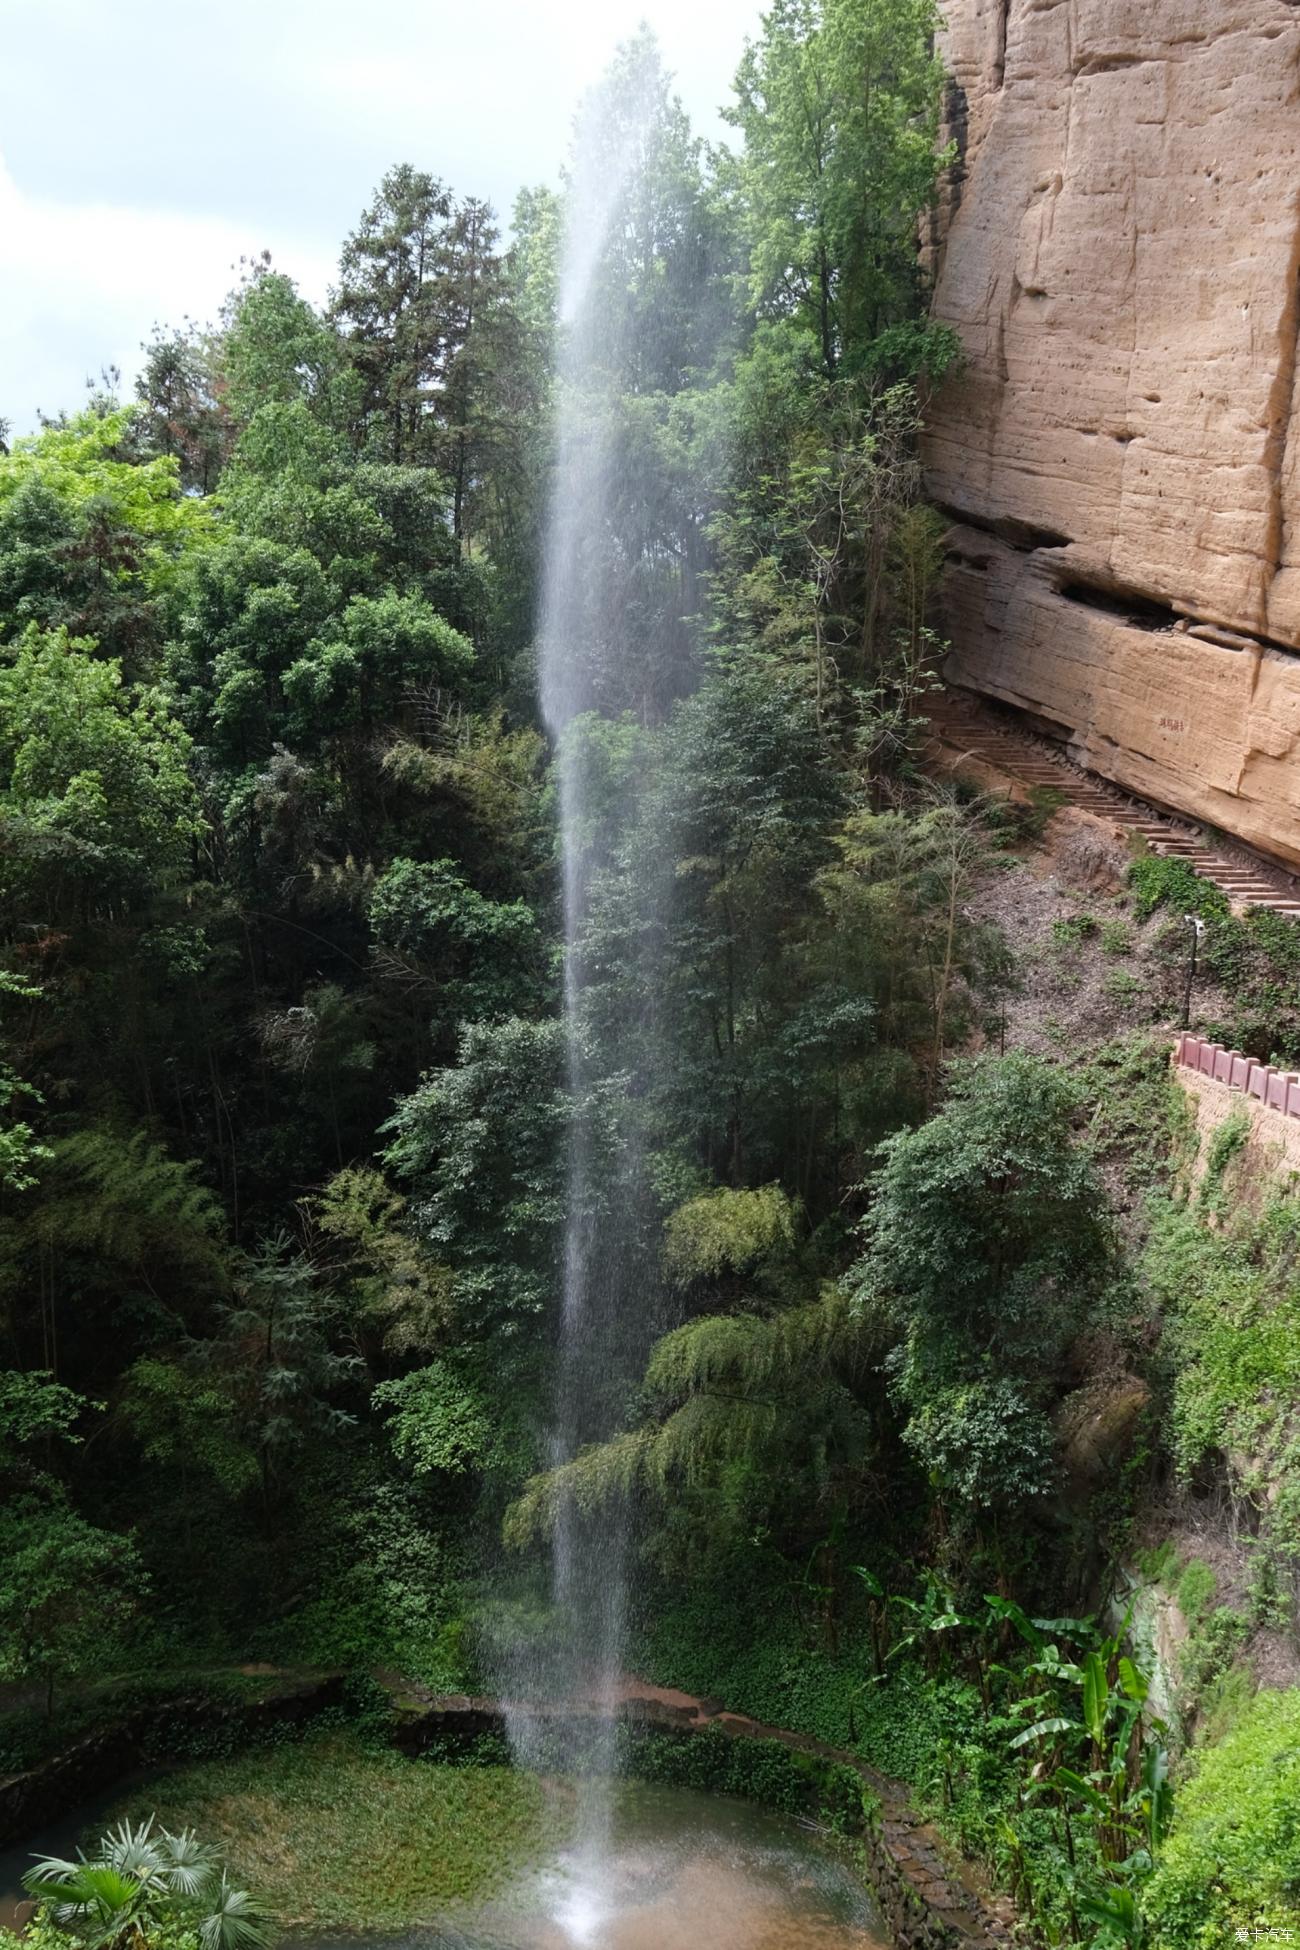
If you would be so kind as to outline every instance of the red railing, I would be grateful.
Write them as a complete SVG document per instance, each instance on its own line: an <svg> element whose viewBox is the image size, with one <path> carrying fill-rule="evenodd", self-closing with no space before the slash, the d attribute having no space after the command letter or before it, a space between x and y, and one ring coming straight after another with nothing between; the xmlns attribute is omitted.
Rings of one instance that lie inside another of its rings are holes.
<svg viewBox="0 0 1300 1950"><path fill-rule="evenodd" d="M1270 1107L1292 1117L1300 1118L1300 1073L1283 1071L1185 1032L1177 1041L1175 1059L1179 1065L1244 1092Z"/></svg>

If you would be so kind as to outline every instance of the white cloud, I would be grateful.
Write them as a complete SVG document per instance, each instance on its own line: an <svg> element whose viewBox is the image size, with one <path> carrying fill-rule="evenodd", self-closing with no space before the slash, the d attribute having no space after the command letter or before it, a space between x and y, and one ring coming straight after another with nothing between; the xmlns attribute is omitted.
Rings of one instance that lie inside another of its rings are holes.
<svg viewBox="0 0 1300 1950"><path fill-rule="evenodd" d="M0 413L28 431L37 413L79 405L86 373L115 361L129 382L152 324L215 315L239 257L266 247L311 297L323 296L341 243L387 168L403 159L495 204L504 223L520 186L558 179L578 98L646 14L698 131L718 137L717 105L726 97L746 33L757 30L762 0L421 0L234 0L217 10L160 0L0 0L0 143L9 165L0 162Z"/></svg>
<svg viewBox="0 0 1300 1950"><path fill-rule="evenodd" d="M268 241L277 265L296 277L308 296L322 298L333 266L323 258L217 218L91 202L74 204L22 193L0 155L0 415L10 418L17 433L34 429L38 408L51 412L80 405L83 380L104 365L119 365L127 394L140 362L140 348L155 322L178 323L185 313L204 321L213 317L237 277L238 259Z"/></svg>
<svg viewBox="0 0 1300 1950"><path fill-rule="evenodd" d="M308 102L314 115L345 118L350 130L400 130L407 145L436 152L433 172L508 202L499 182L485 184L482 173L508 176L510 192L541 175L553 180L580 97L602 74L617 47L650 16L669 71L697 130L713 141L724 132L716 111L728 94L746 34L758 31L761 0L582 0L481 0L457 13L408 7L404 0L374 0L380 29L359 46L329 5L318 10L315 31L298 52L291 83L299 103ZM466 164L476 170L472 181L460 182Z"/></svg>

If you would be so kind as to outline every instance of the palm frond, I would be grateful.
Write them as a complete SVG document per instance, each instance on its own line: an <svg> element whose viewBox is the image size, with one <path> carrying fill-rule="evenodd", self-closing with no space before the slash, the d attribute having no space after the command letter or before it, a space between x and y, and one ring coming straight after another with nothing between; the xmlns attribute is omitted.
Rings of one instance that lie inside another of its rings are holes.
<svg viewBox="0 0 1300 1950"><path fill-rule="evenodd" d="M23 1881L25 1887L30 1887L33 1880L38 1878L43 1882L53 1883L60 1878L74 1877L84 1864L84 1860L73 1862L63 1858L50 1856L36 1858L31 1869L24 1874Z"/></svg>
<svg viewBox="0 0 1300 1950"><path fill-rule="evenodd" d="M219 1857L210 1846L200 1841L193 1829L186 1829L178 1832L162 1830L158 1838L163 1876L169 1888L178 1894L190 1898L198 1898L217 1881L220 1870Z"/></svg>
<svg viewBox="0 0 1300 1950"><path fill-rule="evenodd" d="M272 1920L251 1893L232 1884L224 1868L213 1892L212 1906L199 1922L198 1933L202 1950L266 1950L275 1933Z"/></svg>
<svg viewBox="0 0 1300 1950"><path fill-rule="evenodd" d="M141 1907L144 1893L141 1881L109 1864L83 1861L74 1864L49 1860L39 1863L22 1878L29 1893L50 1905L56 1921L81 1933L88 1933L94 1942L107 1942L124 1929Z"/></svg>
<svg viewBox="0 0 1300 1950"><path fill-rule="evenodd" d="M125 1819L105 1833L97 1847L96 1862L113 1868L126 1875L145 1880L155 1877L163 1864L159 1838L154 1831L154 1816L150 1816L134 1826Z"/></svg>

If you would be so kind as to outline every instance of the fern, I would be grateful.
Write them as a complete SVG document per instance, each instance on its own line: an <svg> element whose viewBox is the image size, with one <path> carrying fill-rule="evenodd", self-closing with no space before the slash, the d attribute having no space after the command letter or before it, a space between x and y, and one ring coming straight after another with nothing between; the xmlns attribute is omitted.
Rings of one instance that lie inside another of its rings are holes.
<svg viewBox="0 0 1300 1950"><path fill-rule="evenodd" d="M369 1166L353 1166L338 1172L306 1207L319 1230L340 1256L335 1271L346 1282L358 1311L376 1322L387 1350L400 1355L434 1349L446 1338L452 1315L452 1270L430 1257L419 1240L405 1228L406 1201L389 1186L381 1174Z"/></svg>
<svg viewBox="0 0 1300 1950"><path fill-rule="evenodd" d="M682 1288L694 1280L715 1278L725 1272L744 1272L771 1255L787 1253L794 1245L796 1209L778 1185L772 1184L751 1191L722 1187L689 1200L670 1215L665 1226L664 1261L670 1282Z"/></svg>
<svg viewBox="0 0 1300 1950"><path fill-rule="evenodd" d="M663 1419L588 1448L567 1463L531 1479L507 1514L504 1531L507 1544L520 1549L551 1533L566 1511L586 1518L607 1504L639 1495L665 1502L677 1486L701 1487L729 1463L758 1460L769 1466L777 1454L821 1478L832 1455L859 1457L870 1435L869 1419L848 1383L871 1352L868 1332L840 1290L828 1287L818 1302L766 1318L750 1315L705 1317L667 1334L653 1350L646 1374L646 1391L659 1402Z"/></svg>
<svg viewBox="0 0 1300 1950"><path fill-rule="evenodd" d="M135 1270L156 1262L185 1272L191 1282L223 1290L228 1279L224 1242L224 1215L216 1198L197 1181L194 1166L171 1158L146 1132L138 1130L125 1138L110 1128L97 1125L56 1142L46 1179L43 1204L30 1223L39 1243L59 1257L82 1253Z"/></svg>
<svg viewBox="0 0 1300 1950"><path fill-rule="evenodd" d="M670 1332L653 1349L646 1373L646 1388L657 1398L670 1399L703 1389L722 1387L753 1391L784 1385L793 1378L826 1373L839 1364L851 1366L867 1335L862 1320L854 1315L849 1300L839 1288L828 1286L815 1303L764 1317L752 1315L706 1316Z"/></svg>

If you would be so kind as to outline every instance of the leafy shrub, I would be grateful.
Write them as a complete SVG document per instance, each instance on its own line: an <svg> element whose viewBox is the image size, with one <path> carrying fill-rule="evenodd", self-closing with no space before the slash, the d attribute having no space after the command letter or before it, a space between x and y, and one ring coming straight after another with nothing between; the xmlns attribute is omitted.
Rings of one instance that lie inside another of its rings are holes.
<svg viewBox="0 0 1300 1950"><path fill-rule="evenodd" d="M929 1386L924 1399L914 1391L907 1397L915 1409L904 1431L907 1442L943 1483L972 1508L993 1508L1006 1501L1027 1502L1043 1494L1052 1477L1052 1438L1044 1418L1021 1385L1007 1376L974 1377L954 1386Z"/></svg>
<svg viewBox="0 0 1300 1950"><path fill-rule="evenodd" d="M1187 1611L1187 1604L1196 1605L1203 1586L1195 1585L1185 1601L1180 1580L1178 1596L1180 1608L1194 1625L1179 1655L1179 1676L1186 1695L1200 1714L1206 1708L1208 1690L1225 1679L1233 1668L1234 1660L1251 1633L1249 1620L1230 1606L1221 1606L1213 1610ZM1192 1565L1188 1571L1207 1571L1209 1567ZM1209 1596L1200 1601L1208 1607Z"/></svg>
<svg viewBox="0 0 1300 1950"><path fill-rule="evenodd" d="M864 1812L875 1800L854 1768L799 1751L774 1740L730 1737L719 1729L709 1728L687 1736L649 1734L625 1738L621 1759L623 1769L641 1779L749 1799L786 1813L814 1813L848 1833L862 1826Z"/></svg>
<svg viewBox="0 0 1300 1950"><path fill-rule="evenodd" d="M1140 918L1145 919L1162 906L1209 919L1227 918L1230 913L1229 902L1219 889L1200 877L1185 861L1176 857L1146 853L1133 860L1129 868L1129 882Z"/></svg>
<svg viewBox="0 0 1300 1950"><path fill-rule="evenodd" d="M1229 1163L1244 1147L1249 1137L1252 1127L1250 1114L1244 1105L1237 1105L1215 1130L1207 1151L1201 1196L1204 1200L1219 1186Z"/></svg>
<svg viewBox="0 0 1300 1950"><path fill-rule="evenodd" d="M20 1934L0 1926L0 1950L85 1950L84 1940L56 1923L43 1904L29 1919ZM155 1919L151 1921L148 1932L135 1940L131 1950L203 1950L201 1938L193 1928L176 1919Z"/></svg>
<svg viewBox="0 0 1300 1950"><path fill-rule="evenodd" d="M81 1950L78 1940L65 1930L60 1929L43 1909L38 1909L25 1926L21 1935L7 1928L0 1928L0 1950Z"/></svg>
<svg viewBox="0 0 1300 1950"><path fill-rule="evenodd" d="M967 1739L980 1721L980 1704L975 1685L947 1673L928 1677L911 1657L890 1658L884 1680L877 1680L868 1627L845 1622L838 1654L813 1643L797 1616L787 1590L756 1588L751 1570L746 1605L738 1606L733 1584L701 1585L662 1611L640 1657L655 1679L705 1697L719 1698L731 1709L859 1753L882 1771L910 1783L929 1786L937 1777L936 1754Z"/></svg>
<svg viewBox="0 0 1300 1950"><path fill-rule="evenodd" d="M883 1143L875 1200L862 1229L865 1254L847 1276L848 1292L866 1317L886 1320L903 1343L890 1359L895 1396L908 1414L902 1436L924 1467L974 1509L986 1509L1047 1491L1052 1485L1051 1441L1045 1409L1065 1347L1085 1327L1115 1256L1104 1192L1074 1128L1080 1095L1064 1070L1019 1052L1001 1058L979 1057L951 1065L949 1096L942 1111L916 1130L897 1134Z"/></svg>
<svg viewBox="0 0 1300 1950"><path fill-rule="evenodd" d="M1176 1366L1170 1428L1175 1458L1187 1474L1211 1451L1262 1455L1279 1429L1278 1415L1300 1398L1300 1289L1291 1270L1300 1234L1300 1211L1282 1202L1257 1219L1241 1215L1231 1232L1211 1231L1194 1212L1168 1203L1157 1207L1143 1268L1150 1290L1167 1315L1166 1336Z"/></svg>
<svg viewBox="0 0 1300 1950"><path fill-rule="evenodd" d="M1144 982L1129 969L1109 969L1103 981L1103 991L1107 998L1125 1007L1135 1007L1144 993Z"/></svg>
<svg viewBox="0 0 1300 1950"><path fill-rule="evenodd" d="M1196 1624L1204 1617L1216 1593L1217 1581L1213 1569L1201 1560L1193 1559L1184 1567L1177 1584L1176 1597L1179 1608L1190 1624Z"/></svg>
<svg viewBox="0 0 1300 1950"><path fill-rule="evenodd" d="M1273 1060L1286 1067L1300 1061L1300 928L1288 916L1256 907L1242 917L1222 916L1208 931L1201 950L1204 973L1229 999L1224 1019L1205 1024L1216 1040L1264 1060Z"/></svg>
<svg viewBox="0 0 1300 1950"><path fill-rule="evenodd" d="M1295 1407L1300 1398L1300 1279L1295 1271L1300 1244L1300 1206L1288 1199L1274 1202L1261 1215L1237 1208L1226 1216L1214 1205L1192 1209L1158 1204L1143 1267L1148 1289L1165 1314L1164 1344L1172 1364L1173 1382L1168 1424L1173 1457L1185 1479L1206 1462L1220 1468L1225 1455L1241 1459L1234 1466L1261 1513L1253 1557L1251 1608L1254 1618L1285 1626L1292 1612L1294 1561L1300 1554L1300 1442L1294 1430Z"/></svg>
<svg viewBox="0 0 1300 1950"><path fill-rule="evenodd" d="M449 1363L437 1359L428 1366L393 1381L384 1382L372 1392L372 1404L389 1416L388 1434L396 1456L418 1477L435 1473L456 1477L481 1466L493 1437L490 1412L481 1395L459 1377Z"/></svg>
<svg viewBox="0 0 1300 1950"><path fill-rule="evenodd" d="M1260 1693L1237 1726L1219 1746L1202 1750L1194 1775L1180 1793L1173 1829L1144 1897L1144 1909L1159 1950L1218 1950L1243 1931L1253 1940L1270 1929L1296 1931L1300 1926L1300 1690Z"/></svg>
<svg viewBox="0 0 1300 1950"><path fill-rule="evenodd" d="M1206 1746L1220 1743L1249 1710L1255 1696L1255 1682L1249 1664L1234 1656L1230 1663L1201 1686L1197 1708L1198 1736ZM1230 1614L1234 1618L1236 1646L1240 1644L1249 1634L1248 1623L1236 1614ZM1223 1614L1216 1611L1207 1623L1212 1627Z"/></svg>
<svg viewBox="0 0 1300 1950"><path fill-rule="evenodd" d="M545 999L545 945L535 916L524 901L498 902L487 898L471 886L452 860L417 862L401 857L394 860L375 884L369 900L369 918L378 945L430 979L439 1012L462 1023L526 1011Z"/></svg>
<svg viewBox="0 0 1300 1950"><path fill-rule="evenodd" d="M1176 1575L1178 1559L1176 1544L1170 1539L1165 1539L1151 1548L1140 1548L1133 1553L1133 1560L1136 1567L1146 1579L1153 1583L1168 1584L1171 1576Z"/></svg>

